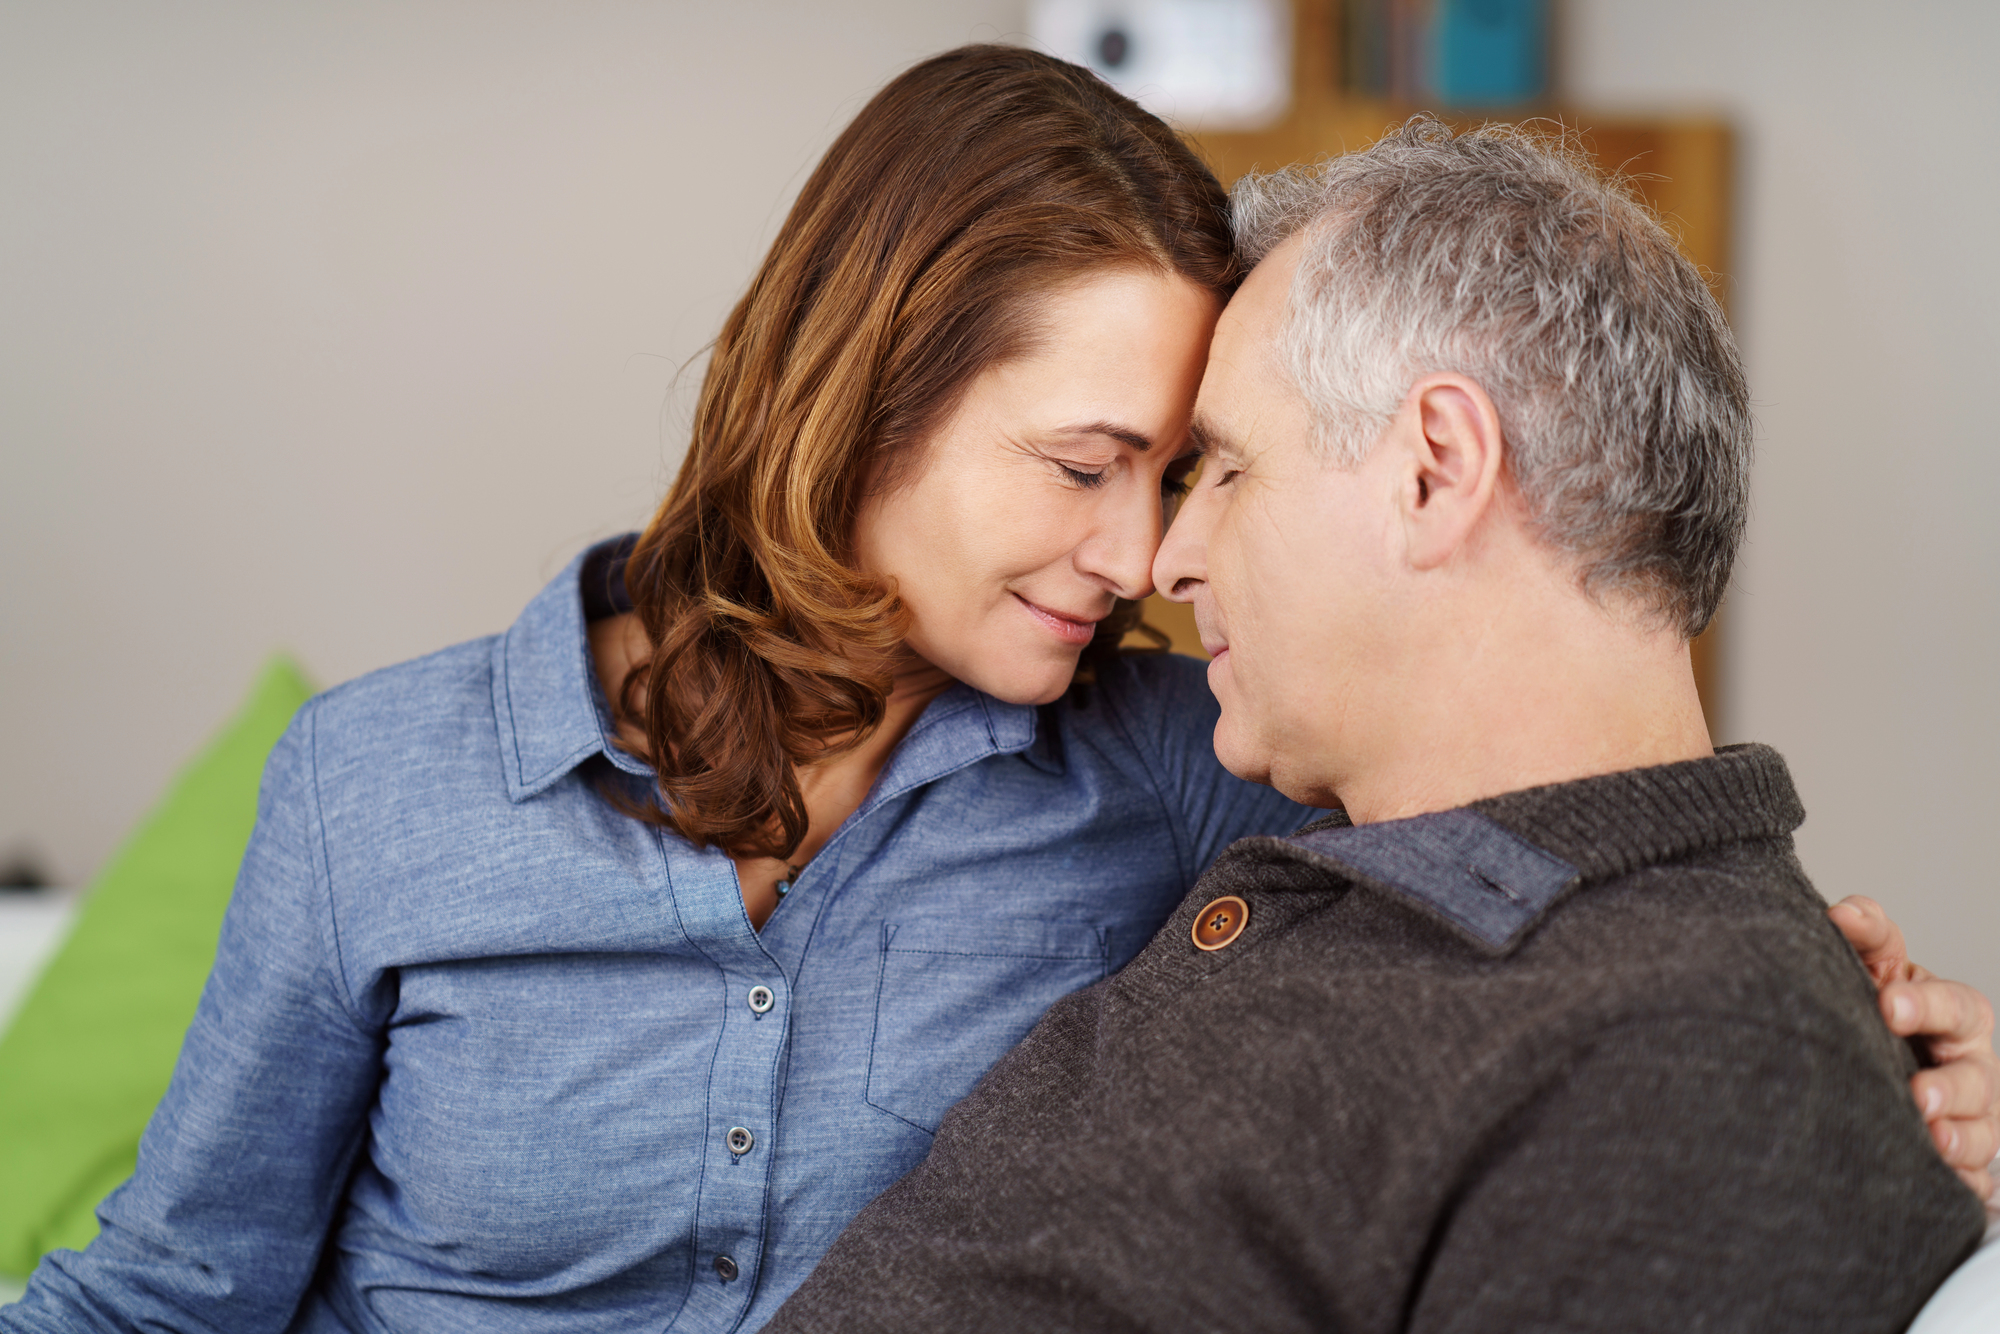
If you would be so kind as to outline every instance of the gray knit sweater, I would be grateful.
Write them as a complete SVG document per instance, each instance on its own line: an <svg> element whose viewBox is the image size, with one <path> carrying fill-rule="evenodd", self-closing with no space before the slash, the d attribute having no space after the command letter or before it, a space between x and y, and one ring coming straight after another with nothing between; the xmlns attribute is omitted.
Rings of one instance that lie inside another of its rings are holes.
<svg viewBox="0 0 2000 1334"><path fill-rule="evenodd" d="M1884 1331L1900 1329L1982 1234L1983 1210L1936 1155L1906 1089L1913 1056L1879 1022L1871 982L1831 924L1791 850L1802 811L1780 756L1752 745L1708 759L1529 790L1438 815L1355 828L1336 816L1287 839L1251 838L1231 847L1140 957L1113 979L1061 1001L944 1121L928 1159L861 1213L770 1330L1467 1331Z"/></svg>

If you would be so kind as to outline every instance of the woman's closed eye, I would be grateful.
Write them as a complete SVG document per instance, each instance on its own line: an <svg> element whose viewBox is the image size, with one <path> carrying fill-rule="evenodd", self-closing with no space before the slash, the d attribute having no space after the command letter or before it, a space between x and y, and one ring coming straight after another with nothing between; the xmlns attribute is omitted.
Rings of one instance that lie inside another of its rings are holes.
<svg viewBox="0 0 2000 1334"><path fill-rule="evenodd" d="M1096 467L1066 463L1059 460L1051 460L1069 483L1084 489L1096 489L1108 483L1113 466L1109 464ZM1198 459L1191 458L1184 463L1176 462L1162 475L1160 486L1162 497L1176 500L1187 495L1190 489L1190 478Z"/></svg>

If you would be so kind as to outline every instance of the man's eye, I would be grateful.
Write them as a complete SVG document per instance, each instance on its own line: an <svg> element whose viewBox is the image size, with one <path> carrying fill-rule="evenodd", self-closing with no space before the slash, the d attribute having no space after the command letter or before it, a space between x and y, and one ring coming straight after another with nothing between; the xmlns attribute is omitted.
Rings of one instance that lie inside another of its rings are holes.
<svg viewBox="0 0 2000 1334"><path fill-rule="evenodd" d="M1084 471L1059 463L1058 467L1067 478L1078 486L1088 489L1103 485L1106 479L1106 471L1090 472Z"/></svg>
<svg viewBox="0 0 2000 1334"><path fill-rule="evenodd" d="M1227 484L1240 474L1240 470L1234 469L1226 469L1219 472L1213 485L1219 487Z"/></svg>

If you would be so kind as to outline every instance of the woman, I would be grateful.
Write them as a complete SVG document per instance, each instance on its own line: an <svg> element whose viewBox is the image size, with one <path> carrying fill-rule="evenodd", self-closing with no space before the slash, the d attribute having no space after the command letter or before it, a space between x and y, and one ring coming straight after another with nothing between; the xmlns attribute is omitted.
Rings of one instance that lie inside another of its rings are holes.
<svg viewBox="0 0 2000 1334"><path fill-rule="evenodd" d="M756 1328L863 1202L921 1157L941 1114L1053 999L1128 960L1226 842L1297 825L1301 810L1220 770L1208 748L1215 712L1196 664L1162 655L1118 657L1162 529L1211 326L1237 276L1220 188L1168 129L1079 69L1024 51L983 46L928 60L884 88L827 154L716 344L682 472L644 536L595 547L555 580L507 633L349 683L306 706L275 754L213 977L132 1181L107 1203L99 1241L46 1262L5 1329L187 1327L329 1330Z"/></svg>

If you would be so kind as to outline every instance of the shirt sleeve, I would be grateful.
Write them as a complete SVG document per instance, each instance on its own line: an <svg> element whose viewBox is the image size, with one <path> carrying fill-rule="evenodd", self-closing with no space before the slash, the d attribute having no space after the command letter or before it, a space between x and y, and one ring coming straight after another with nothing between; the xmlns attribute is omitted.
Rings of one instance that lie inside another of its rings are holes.
<svg viewBox="0 0 2000 1334"><path fill-rule="evenodd" d="M290 1322L316 1266L365 1131L380 1076L382 1024L364 1019L338 968L336 934L325 885L312 760L314 705L305 707L266 764L256 824L223 925L216 960L166 1094L141 1140L135 1175L99 1208L100 1235L82 1252L57 1251L42 1260L22 1301L0 1311L3 1331L281 1330Z"/></svg>
<svg viewBox="0 0 2000 1334"><path fill-rule="evenodd" d="M1902 1329L1980 1236L1981 1209L1935 1153L1903 1090L1851 1051L1828 1048L1776 1026L1712 1019L1635 1025L1598 1044L1496 1135L1489 1164L1469 1177L1434 1230L1436 1254L1413 1297L1412 1334L1498 1334L1526 1329L1596 1329L1677 1334L1693 1329L1828 1333Z"/></svg>
<svg viewBox="0 0 2000 1334"><path fill-rule="evenodd" d="M1117 714L1184 834L1190 885L1229 844L1251 835L1287 835L1320 814L1267 786L1235 777L1216 759L1212 742L1220 707L1208 687L1202 663L1176 654L1133 654L1122 661L1132 675L1133 688L1117 693Z"/></svg>

